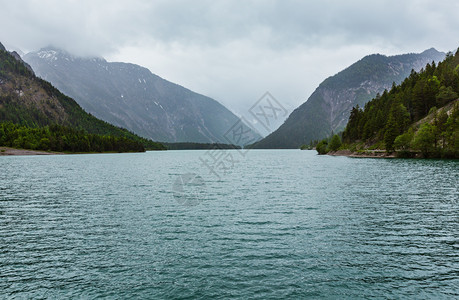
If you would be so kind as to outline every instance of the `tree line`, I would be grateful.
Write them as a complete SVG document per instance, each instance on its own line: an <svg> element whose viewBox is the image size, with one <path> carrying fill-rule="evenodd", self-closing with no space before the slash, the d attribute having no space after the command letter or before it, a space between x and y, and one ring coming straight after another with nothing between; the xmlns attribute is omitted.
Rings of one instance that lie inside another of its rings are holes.
<svg viewBox="0 0 459 300"><path fill-rule="evenodd" d="M145 150L142 143L123 137L107 136L87 133L83 130L79 130L60 125L52 125L43 127L33 128L12 123L13 122L0 122L0 146L35 150L39 150L63 152L144 152Z"/></svg>

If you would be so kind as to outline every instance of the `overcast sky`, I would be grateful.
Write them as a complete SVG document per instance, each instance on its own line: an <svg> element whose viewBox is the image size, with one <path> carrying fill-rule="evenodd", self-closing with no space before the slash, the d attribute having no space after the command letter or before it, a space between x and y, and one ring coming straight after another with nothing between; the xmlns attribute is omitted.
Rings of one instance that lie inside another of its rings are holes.
<svg viewBox="0 0 459 300"><path fill-rule="evenodd" d="M146 67L159 76L216 99L238 114L244 114L267 90L291 111L307 99L320 82L368 54L379 53L390 55L411 52L419 52L432 47L442 51L456 50L459 45L459 1L399 0L376 1L354 0L341 1L235 0L230 1L208 0L181 1L177 0L137 0L115 1L92 0L54 1L45 0L27 1L0 0L0 40L5 46L18 48L25 52L35 50L50 45L56 46L78 55L102 56L111 61L132 62Z"/></svg>

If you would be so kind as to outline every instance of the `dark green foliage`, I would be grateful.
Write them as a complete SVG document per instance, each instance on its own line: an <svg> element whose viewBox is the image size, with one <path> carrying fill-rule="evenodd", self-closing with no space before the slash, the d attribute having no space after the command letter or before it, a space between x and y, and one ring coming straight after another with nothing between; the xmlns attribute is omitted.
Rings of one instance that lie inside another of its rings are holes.
<svg viewBox="0 0 459 300"><path fill-rule="evenodd" d="M321 155L328 153L328 141L325 139L321 141L316 145L316 150L320 156Z"/></svg>
<svg viewBox="0 0 459 300"><path fill-rule="evenodd" d="M413 110L413 115L414 119L419 119L426 115L432 107L436 106L436 96L439 91L440 86L440 82L436 76L432 76L426 71L422 73L421 72L422 76L416 82L413 88L412 95L411 93L412 99L411 103Z"/></svg>
<svg viewBox="0 0 459 300"><path fill-rule="evenodd" d="M300 150L312 150L314 147L310 145L302 145L300 148Z"/></svg>
<svg viewBox="0 0 459 300"><path fill-rule="evenodd" d="M0 49L0 80L3 76L3 78L8 78L9 73L13 73L25 76L34 76L33 72L28 69L26 65L22 62L14 58L10 53L5 50Z"/></svg>
<svg viewBox="0 0 459 300"><path fill-rule="evenodd" d="M328 148L329 151L337 151L342 144L340 137L336 134L331 138Z"/></svg>
<svg viewBox="0 0 459 300"><path fill-rule="evenodd" d="M458 94L455 92L451 86L445 87L446 86L441 86L438 93L436 96L437 105L440 106L442 106L453 100L457 99L458 98Z"/></svg>
<svg viewBox="0 0 459 300"><path fill-rule="evenodd" d="M305 144L301 145L300 150L313 150L319 142L318 140L311 140L307 145Z"/></svg>
<svg viewBox="0 0 459 300"><path fill-rule="evenodd" d="M408 131L396 137L394 143L393 142L394 149L399 150L406 151L410 149L412 138L413 140L414 135L414 131L410 128Z"/></svg>
<svg viewBox="0 0 459 300"><path fill-rule="evenodd" d="M388 120L385 127L384 137L384 141L386 149L393 152L394 148L393 146L396 138L399 135L406 129L409 124L410 120L410 116L404 105L395 103L394 104L391 109Z"/></svg>
<svg viewBox="0 0 459 300"><path fill-rule="evenodd" d="M357 107L352 109L348 124L343 134L343 138L346 143L354 143L362 141L368 144L374 144L383 141L387 150L391 151L395 149L405 151L409 149L420 150L424 155L437 156L448 152L449 157L456 156L459 151L455 141L458 129L457 124L457 106L449 117L444 109L437 111L435 107L447 106L456 100L459 93L459 75L457 71L459 64L459 51L454 55L448 54L445 60L437 65L435 63L429 64L419 73L414 72L398 86L394 85L390 91L386 91L366 104L363 111ZM416 134L409 130L410 126L428 115L433 117L433 124L423 125Z"/></svg>
<svg viewBox="0 0 459 300"><path fill-rule="evenodd" d="M428 123L424 123L416 134L413 142L413 146L417 149L421 150L424 156L427 156L434 151L435 145L435 135L434 133L435 127Z"/></svg>
<svg viewBox="0 0 459 300"><path fill-rule="evenodd" d="M9 147L36 150L54 151L63 152L144 152L145 149L141 143L124 137L105 136L93 134L89 134L82 130L78 130L63 126L57 125L42 127L31 128L26 126L18 125L11 122L0 122L0 145Z"/></svg>
<svg viewBox="0 0 459 300"><path fill-rule="evenodd" d="M391 116L388 121L386 125L386 127L384 135L384 140L385 146L387 150L392 151L393 149L393 145L394 141L398 134L397 134L399 130L398 130L395 119Z"/></svg>

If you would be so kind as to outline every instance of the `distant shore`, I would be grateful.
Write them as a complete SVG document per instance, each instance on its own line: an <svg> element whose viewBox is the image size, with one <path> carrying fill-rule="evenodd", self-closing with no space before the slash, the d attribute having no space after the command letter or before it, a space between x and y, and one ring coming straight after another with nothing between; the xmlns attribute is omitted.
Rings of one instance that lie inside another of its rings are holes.
<svg viewBox="0 0 459 300"><path fill-rule="evenodd" d="M39 151L35 150L31 150L19 149L7 147L0 147L0 156L4 156L21 155L60 155L65 153L55 152Z"/></svg>
<svg viewBox="0 0 459 300"><path fill-rule="evenodd" d="M336 151L331 151L327 153L327 155L336 156L344 156L358 158L396 158L396 157L395 153L388 153L384 150L368 150L361 152L353 152L349 150L340 150Z"/></svg>

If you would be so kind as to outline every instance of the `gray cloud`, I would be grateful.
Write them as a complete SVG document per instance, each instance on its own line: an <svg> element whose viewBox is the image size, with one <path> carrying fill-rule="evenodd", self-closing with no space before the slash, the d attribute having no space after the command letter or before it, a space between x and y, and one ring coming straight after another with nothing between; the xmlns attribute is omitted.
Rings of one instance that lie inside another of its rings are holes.
<svg viewBox="0 0 459 300"><path fill-rule="evenodd" d="M132 62L148 67L152 72L221 101L235 112L242 114L268 89L289 107L293 108L303 102L320 82L365 55L375 52L390 54L419 51L432 47L445 51L456 49L459 45L459 3L455 1L406 0L366 1L359 0L341 1L297 1L293 0L275 1L256 0L252 1L235 0L165 1L132 0L128 1L83 0L75 1L17 1L1 0L0 23L0 42L29 52L52 44L75 54L103 56L113 60Z"/></svg>

